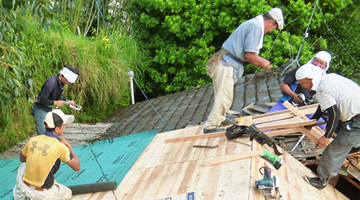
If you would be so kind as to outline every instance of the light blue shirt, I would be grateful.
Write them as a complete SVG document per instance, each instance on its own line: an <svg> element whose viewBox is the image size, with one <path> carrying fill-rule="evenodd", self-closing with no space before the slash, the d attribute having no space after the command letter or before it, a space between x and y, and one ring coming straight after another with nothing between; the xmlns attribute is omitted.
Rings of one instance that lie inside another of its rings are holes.
<svg viewBox="0 0 360 200"><path fill-rule="evenodd" d="M247 59L245 57L245 52L250 52L259 53L259 46L262 46L263 30L262 25L257 18L253 18L241 24L229 37L221 46L230 52L222 58L221 62L225 65L234 67L234 83L236 83L241 77L244 71L244 62L247 62Z"/></svg>

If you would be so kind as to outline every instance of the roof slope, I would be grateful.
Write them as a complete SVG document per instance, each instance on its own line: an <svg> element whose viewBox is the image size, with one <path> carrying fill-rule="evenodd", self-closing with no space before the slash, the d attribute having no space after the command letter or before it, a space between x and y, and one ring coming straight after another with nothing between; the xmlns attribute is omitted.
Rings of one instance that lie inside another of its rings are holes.
<svg viewBox="0 0 360 200"><path fill-rule="evenodd" d="M202 122L206 121L207 117L211 110L213 103L213 92L212 85L207 85L201 87L183 91L151 99L153 105L161 115L170 130L175 130L184 128L188 125L198 125ZM242 109L252 103L260 103L277 102L282 95L282 93L279 87L280 79L278 76L280 69L276 69L243 76L235 86L234 100L231 109L244 114ZM107 132L112 136L123 136L147 130L155 129L159 132L169 131L147 101L143 101L126 107L121 107L102 122L107 123L114 123L114 126Z"/></svg>

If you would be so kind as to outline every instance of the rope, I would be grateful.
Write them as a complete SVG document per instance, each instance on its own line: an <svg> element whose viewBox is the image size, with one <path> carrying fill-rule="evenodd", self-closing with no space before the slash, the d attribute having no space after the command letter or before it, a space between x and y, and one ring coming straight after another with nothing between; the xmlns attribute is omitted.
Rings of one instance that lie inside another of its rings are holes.
<svg viewBox="0 0 360 200"><path fill-rule="evenodd" d="M316 0L315 4L312 5L309 9L312 7L314 7L309 20L308 25L305 30L303 39L302 40L301 44L299 48L298 53L295 59L289 64L281 71L281 77L289 67L295 63L298 65L296 66L300 66L299 59L300 54L306 38L308 37L308 31L314 14L317 6L316 5L318 4L318 0ZM296 21L298 18L300 17L296 18ZM291 22L292 23L294 20Z"/></svg>

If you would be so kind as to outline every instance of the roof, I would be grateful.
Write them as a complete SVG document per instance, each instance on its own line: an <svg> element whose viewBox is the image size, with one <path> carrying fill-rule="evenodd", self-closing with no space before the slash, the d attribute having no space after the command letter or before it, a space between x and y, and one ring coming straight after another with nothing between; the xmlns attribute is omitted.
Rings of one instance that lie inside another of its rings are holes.
<svg viewBox="0 0 360 200"><path fill-rule="evenodd" d="M207 85L155 98L150 100L153 105L166 123L169 130L167 128L151 106L148 101L139 102L129 106L120 108L114 112L103 121L105 123L114 123L114 126L107 132L112 136L123 136L147 130L155 129L159 132L163 132L173 130L184 128L188 125L198 125L202 122L205 122L211 110L213 103L213 92L212 85ZM280 79L278 76L280 69L276 69L243 76L235 86L234 101L231 110L237 111L244 115L243 108L253 103L264 103L277 102L283 94L279 87Z"/></svg>
<svg viewBox="0 0 360 200"><path fill-rule="evenodd" d="M264 161L259 155L263 153L263 148L270 152L274 153L270 147L251 141L249 136L243 136L229 141L225 136L211 137L202 137L210 134L202 134L202 126L189 127L156 135L152 141L143 152L118 186L116 190L104 192L82 194L73 196L72 200L99 199L136 199L140 200L171 199L223 199L242 200L265 199L263 192L255 188L255 181L265 178L259 171L264 165ZM312 177L316 175L285 151L280 159L284 159L284 163L279 169L271 172L271 176L276 176L280 183L279 191L285 199L320 199L324 200L331 199L349 199L330 185L320 191L306 182L303 178L306 175ZM213 148L197 148L197 145L216 146ZM191 137L185 140L175 141L173 139Z"/></svg>

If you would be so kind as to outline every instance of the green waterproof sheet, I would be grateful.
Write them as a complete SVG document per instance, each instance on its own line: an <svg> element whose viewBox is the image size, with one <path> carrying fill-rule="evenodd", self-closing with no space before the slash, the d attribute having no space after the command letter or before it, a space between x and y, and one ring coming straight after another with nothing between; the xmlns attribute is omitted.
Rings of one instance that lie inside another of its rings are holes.
<svg viewBox="0 0 360 200"><path fill-rule="evenodd" d="M58 172L56 173L55 178L59 183L69 186L75 185L96 183L110 181L116 181L117 185L120 183L135 162L157 133L157 130L152 130L122 137L98 141L90 145L90 144L72 147L81 161L81 168L78 172L74 172L67 164L62 163ZM0 199L13 199L12 190L16 182L17 169L21 163L18 157L14 159L0 159Z"/></svg>

